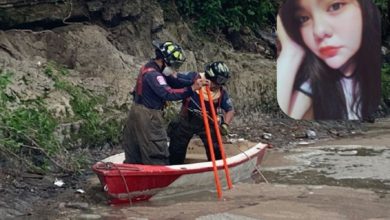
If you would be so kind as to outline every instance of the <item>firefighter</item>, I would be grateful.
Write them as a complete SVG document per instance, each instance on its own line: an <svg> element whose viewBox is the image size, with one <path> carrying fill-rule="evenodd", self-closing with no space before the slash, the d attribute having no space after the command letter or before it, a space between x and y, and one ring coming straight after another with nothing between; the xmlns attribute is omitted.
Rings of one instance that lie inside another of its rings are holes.
<svg viewBox="0 0 390 220"><path fill-rule="evenodd" d="M185 60L185 56L183 50L178 44L168 41L161 43L157 41L152 41L155 48L155 58L150 60L141 68L133 94L134 102L130 110L123 133L122 143L125 153L125 159L124 163L157 165L165 165L169 164L169 155L166 130L164 126L162 111L166 101L181 100L194 94L194 92L202 87L204 80L198 79L194 81L184 80L177 76L176 71L182 64ZM170 84L175 85L175 89L171 87Z"/></svg>
<svg viewBox="0 0 390 220"><path fill-rule="evenodd" d="M169 150L170 154L170 164L183 164L185 159L187 149L190 141L194 134L197 134L201 139L205 147L208 160L210 161L211 159L200 106L199 97L199 91L204 93L206 109L208 113L209 123L211 128L213 123L210 113L208 96L205 87L190 96L190 97L184 99L178 119L171 122L168 127L168 133L170 140ZM229 131L229 127L234 115L234 111L232 102L227 92L223 86L227 83L230 77L230 73L229 69L225 63L218 61L206 65L204 73L189 73L194 78L200 78L204 77L210 81L210 88L214 105L219 118L218 123L220 127L220 131L222 135L227 135ZM216 160L221 159L221 155L214 129L210 128Z"/></svg>

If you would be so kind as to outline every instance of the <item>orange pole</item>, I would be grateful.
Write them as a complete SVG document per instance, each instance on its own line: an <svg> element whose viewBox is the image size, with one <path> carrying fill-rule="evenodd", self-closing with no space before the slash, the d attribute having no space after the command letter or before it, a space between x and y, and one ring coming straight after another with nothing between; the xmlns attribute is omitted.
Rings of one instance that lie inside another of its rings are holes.
<svg viewBox="0 0 390 220"><path fill-rule="evenodd" d="M205 107L203 91L201 88L199 91L199 95L201 107L202 115L204 123L205 130L209 148L210 154L212 161L214 174L217 191L217 195L219 199L222 197L222 193L220 181L219 180L217 167L215 157L212 140L211 137L210 129L207 116L206 107Z"/></svg>
<svg viewBox="0 0 390 220"><path fill-rule="evenodd" d="M218 142L219 147L223 161L226 178L229 190L230 189L232 188L232 182L231 180L228 165L227 167L226 157L222 140L219 128L218 122L214 105L209 86L206 86L206 90L208 95L210 106L211 113L214 123L213 122L214 126L216 135Z"/></svg>

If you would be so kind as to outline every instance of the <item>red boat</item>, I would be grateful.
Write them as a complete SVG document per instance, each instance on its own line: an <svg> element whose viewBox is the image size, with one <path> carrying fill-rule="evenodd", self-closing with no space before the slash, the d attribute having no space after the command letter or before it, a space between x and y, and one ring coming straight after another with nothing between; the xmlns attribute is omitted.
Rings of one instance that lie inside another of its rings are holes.
<svg viewBox="0 0 390 220"><path fill-rule="evenodd" d="M142 201L152 199L158 199L202 191L215 189L215 183L212 162L207 162L203 147L189 147L187 155L186 164L180 165L153 165L123 164L124 154L115 155L93 165L93 170L97 175L104 190L108 196L110 204L124 203ZM267 145L260 143L256 144L245 142L236 142L233 147L225 144L226 159L229 169L232 182L235 183L249 178L261 161L264 155ZM226 189L226 179L222 160L217 160L216 162L221 183Z"/></svg>

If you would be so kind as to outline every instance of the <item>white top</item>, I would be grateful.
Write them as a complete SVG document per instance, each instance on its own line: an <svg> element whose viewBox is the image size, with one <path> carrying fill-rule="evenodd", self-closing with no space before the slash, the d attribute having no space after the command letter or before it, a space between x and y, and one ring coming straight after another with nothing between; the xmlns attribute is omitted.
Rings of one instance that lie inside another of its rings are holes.
<svg viewBox="0 0 390 220"><path fill-rule="evenodd" d="M349 77L350 78L344 77L342 77L340 81L342 85L343 90L346 102L347 109L348 113L348 119L351 120L358 120L361 113L361 109L357 109L357 105L353 105L353 101L354 93L356 94L354 95L358 94L358 88L357 86L355 90L354 87L354 82L353 78Z"/></svg>
<svg viewBox="0 0 390 220"><path fill-rule="evenodd" d="M342 87L346 103L346 106L348 114L348 120L357 120L360 118L361 114L361 108L357 109L357 105L353 105L353 102L354 92L356 96L359 92L359 90L357 86L355 90L354 87L354 78L352 77L342 77L340 80ZM301 84L300 88L299 86L299 91L300 91L309 96L312 96L312 90L310 81L308 80Z"/></svg>

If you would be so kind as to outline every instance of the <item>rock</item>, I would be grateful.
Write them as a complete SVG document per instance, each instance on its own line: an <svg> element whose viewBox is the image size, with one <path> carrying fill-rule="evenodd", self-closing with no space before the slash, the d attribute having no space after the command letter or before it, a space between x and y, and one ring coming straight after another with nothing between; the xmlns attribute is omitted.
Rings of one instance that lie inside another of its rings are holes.
<svg viewBox="0 0 390 220"><path fill-rule="evenodd" d="M20 181L16 179L15 178L12 182L13 186L18 189L27 189L28 187L28 185L24 182Z"/></svg>
<svg viewBox="0 0 390 220"><path fill-rule="evenodd" d="M2 218L7 219L12 219L16 216L26 216L26 213L24 213L18 210L11 208L3 208L1 205L0 207L0 216L1 214Z"/></svg>
<svg viewBox="0 0 390 220"><path fill-rule="evenodd" d="M73 111L72 107L70 104L71 96L67 93L64 91L56 90L51 93L47 96L46 103L47 109L53 114L55 118L61 119L65 118L72 117L75 115Z"/></svg>
<svg viewBox="0 0 390 220"><path fill-rule="evenodd" d="M333 135L338 136L340 136L340 133L337 131L333 129L330 129L328 132Z"/></svg>
<svg viewBox="0 0 390 220"><path fill-rule="evenodd" d="M292 136L298 139L306 138L307 136L305 132L296 132L298 133L293 133Z"/></svg>
<svg viewBox="0 0 390 220"><path fill-rule="evenodd" d="M78 189L77 188L76 193L83 194L86 192L82 189Z"/></svg>
<svg viewBox="0 0 390 220"><path fill-rule="evenodd" d="M97 1L90 1L86 2L88 9L91 12L96 12L102 10L103 6L103 3L101 1L95 0Z"/></svg>
<svg viewBox="0 0 390 220"><path fill-rule="evenodd" d="M272 139L272 134L270 133L263 133L262 138L268 140Z"/></svg>
<svg viewBox="0 0 390 220"><path fill-rule="evenodd" d="M99 219L103 218L99 215L95 214L83 214L79 216L75 219L84 220L88 220Z"/></svg>
<svg viewBox="0 0 390 220"><path fill-rule="evenodd" d="M64 209L66 207L66 203L62 202L60 204L59 202L58 208L60 209Z"/></svg>
<svg viewBox="0 0 390 220"><path fill-rule="evenodd" d="M240 29L241 34L246 35L250 35L252 31L251 30L248 26L245 26Z"/></svg>
<svg viewBox="0 0 390 220"><path fill-rule="evenodd" d="M296 144L301 145L307 145L311 144L311 142L303 141L301 141Z"/></svg>
<svg viewBox="0 0 390 220"><path fill-rule="evenodd" d="M357 154L359 152L356 150L350 150L346 151L338 151L337 153L342 156L353 156Z"/></svg>
<svg viewBox="0 0 390 220"><path fill-rule="evenodd" d="M55 22L62 21L63 18L67 17L69 10L69 4L65 4L64 1L57 1L59 0L40 2L42 3L36 3L36 1L29 1L16 0L12 1L0 1L1 12L0 17L0 29L6 29L14 27L21 24L30 24L36 22L40 22L44 21L49 22ZM4 8L6 4L11 7Z"/></svg>
<svg viewBox="0 0 390 220"><path fill-rule="evenodd" d="M64 181L60 179L58 179L56 178L54 182L54 185L58 186L56 187L61 187L65 185Z"/></svg>
<svg viewBox="0 0 390 220"><path fill-rule="evenodd" d="M135 17L139 17L142 12L142 0L134 0L130 1L125 1L121 4L123 4L121 8L121 16L124 17L129 17L129 16L134 18Z"/></svg>
<svg viewBox="0 0 390 220"><path fill-rule="evenodd" d="M317 136L316 132L312 130L307 130L306 133L306 137L310 139L315 139Z"/></svg>
<svg viewBox="0 0 390 220"><path fill-rule="evenodd" d="M152 33L155 33L159 31L163 26L165 22L164 23L164 18L162 9L158 7L159 8L153 8L152 20L151 29Z"/></svg>
<svg viewBox="0 0 390 220"><path fill-rule="evenodd" d="M66 205L67 208L81 209L85 209L84 210L89 208L89 204L88 203L78 202L68 202Z"/></svg>

